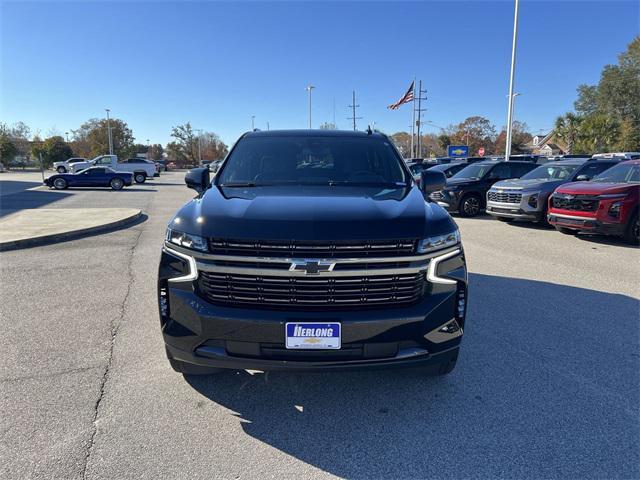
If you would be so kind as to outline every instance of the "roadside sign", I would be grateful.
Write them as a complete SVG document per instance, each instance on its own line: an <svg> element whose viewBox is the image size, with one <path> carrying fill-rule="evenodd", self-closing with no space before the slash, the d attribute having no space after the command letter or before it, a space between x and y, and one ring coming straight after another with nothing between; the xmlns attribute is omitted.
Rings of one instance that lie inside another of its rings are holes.
<svg viewBox="0 0 640 480"><path fill-rule="evenodd" d="M484 147L480 147L478 150L478 155L480 156L484 156L485 152L485 148Z"/></svg>
<svg viewBox="0 0 640 480"><path fill-rule="evenodd" d="M449 145L447 149L447 156L461 158L469 156L469 147L465 145Z"/></svg>

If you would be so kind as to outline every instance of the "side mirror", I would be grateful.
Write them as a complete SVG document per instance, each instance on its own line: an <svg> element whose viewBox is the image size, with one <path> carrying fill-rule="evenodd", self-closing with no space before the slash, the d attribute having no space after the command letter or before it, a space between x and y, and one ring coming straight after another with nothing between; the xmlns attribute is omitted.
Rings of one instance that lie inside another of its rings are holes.
<svg viewBox="0 0 640 480"><path fill-rule="evenodd" d="M576 181L588 181L592 178L588 175L584 174L580 175L579 174L576 178Z"/></svg>
<svg viewBox="0 0 640 480"><path fill-rule="evenodd" d="M432 171L427 169L421 172L421 177L420 188L424 195L427 196L431 193L442 190L446 184L446 179L445 175L441 172L437 171Z"/></svg>
<svg viewBox="0 0 640 480"><path fill-rule="evenodd" d="M210 185L209 168L195 168L188 171L185 176L185 182L188 188L194 189L201 195Z"/></svg>

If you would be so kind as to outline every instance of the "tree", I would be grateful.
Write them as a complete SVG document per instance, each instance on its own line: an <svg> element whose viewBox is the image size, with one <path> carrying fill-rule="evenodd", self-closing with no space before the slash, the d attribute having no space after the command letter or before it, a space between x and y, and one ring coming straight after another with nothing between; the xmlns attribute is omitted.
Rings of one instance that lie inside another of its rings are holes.
<svg viewBox="0 0 640 480"><path fill-rule="evenodd" d="M189 121L186 124L177 126L172 128L171 136L176 140L167 144L167 148L170 152L172 157L179 163L197 164L199 160L198 143L197 137Z"/></svg>
<svg viewBox="0 0 640 480"><path fill-rule="evenodd" d="M580 134L580 126L582 122L582 118L574 113L570 112L557 118L555 124L555 136L560 140L566 144L566 152L569 154L573 153L573 150Z"/></svg>
<svg viewBox="0 0 640 480"><path fill-rule="evenodd" d="M526 123L518 121L514 121L512 125L511 148L511 154L520 154L529 152L527 145L532 139L532 135L528 132L529 128ZM495 139L494 146L492 152L496 154L505 154L506 144L506 127L504 127Z"/></svg>
<svg viewBox="0 0 640 480"><path fill-rule="evenodd" d="M584 130L581 129L581 148L606 145L609 150L638 150L640 145L637 141L640 136L640 35L628 45L627 50L618 56L618 61L616 65L607 65L603 68L600 79L597 85L579 85L578 90L578 97L574 105L577 113L584 119ZM606 134L600 130L607 125L614 129ZM612 144L602 139L617 137L616 141ZM586 138L590 133L599 134L599 138ZM606 116L609 120L605 121Z"/></svg>
<svg viewBox="0 0 640 480"><path fill-rule="evenodd" d="M222 159L228 154L228 146L220 139L218 135L212 132L204 132L200 137L202 157L204 159L212 161Z"/></svg>
<svg viewBox="0 0 640 480"><path fill-rule="evenodd" d="M27 125L20 121L10 125L0 122L0 138L3 138L13 144L16 150L12 156L12 160L15 155L23 155L25 156L29 154L30 143L29 138L31 134L30 129Z"/></svg>
<svg viewBox="0 0 640 480"><path fill-rule="evenodd" d="M151 160L158 160L162 159L162 157L164 150L161 144L154 144L149 147L149 148L147 152L147 158Z"/></svg>
<svg viewBox="0 0 640 480"><path fill-rule="evenodd" d="M38 159L41 154L45 168L49 168L55 162L64 161L73 156L73 152L71 148L61 136L53 136L46 139L42 143L35 141L31 151L32 155Z"/></svg>
<svg viewBox="0 0 640 480"><path fill-rule="evenodd" d="M476 152L480 147L484 147L487 152L492 151L494 147L494 142L496 138L496 133L495 126L486 118L479 116L473 116L466 119L458 125L451 128L450 136L453 144L468 145L470 152Z"/></svg>
<svg viewBox="0 0 640 480"><path fill-rule="evenodd" d="M437 138L438 144L443 151L446 152L449 145L452 145L452 138L447 134L443 133L437 136Z"/></svg>
<svg viewBox="0 0 640 480"><path fill-rule="evenodd" d="M86 157L94 157L103 154L109 153L108 129L108 124L106 119L101 119L93 118L81 125L78 130L73 130L74 141L72 145L76 154ZM112 137L113 149L113 153L120 158L126 158L136 153L134 143L135 139L131 130L123 120L112 118L110 122Z"/></svg>
<svg viewBox="0 0 640 480"><path fill-rule="evenodd" d="M147 153L149 148L147 145L136 143L138 144L134 144L132 148L134 152L134 154Z"/></svg>
<svg viewBox="0 0 640 480"><path fill-rule="evenodd" d="M581 124L578 146L579 151L592 152L608 152L613 150L619 140L620 132L620 125L618 121L611 117L605 114L595 114L585 118Z"/></svg>
<svg viewBox="0 0 640 480"><path fill-rule="evenodd" d="M167 150L170 157L179 163L186 164L197 164L200 159L215 160L223 158L228 153L228 146L222 142L218 135L212 132L204 132L200 135L196 135L190 123L188 121L186 124L173 127L171 135L176 140L167 144Z"/></svg>
<svg viewBox="0 0 640 480"><path fill-rule="evenodd" d="M410 150L411 140L411 135L406 132L396 132L390 136L396 147L404 158L409 158L411 154L411 148Z"/></svg>
<svg viewBox="0 0 640 480"><path fill-rule="evenodd" d="M8 167L9 164L14 158L18 152L18 150L16 146L7 135L0 134L0 161L3 165Z"/></svg>

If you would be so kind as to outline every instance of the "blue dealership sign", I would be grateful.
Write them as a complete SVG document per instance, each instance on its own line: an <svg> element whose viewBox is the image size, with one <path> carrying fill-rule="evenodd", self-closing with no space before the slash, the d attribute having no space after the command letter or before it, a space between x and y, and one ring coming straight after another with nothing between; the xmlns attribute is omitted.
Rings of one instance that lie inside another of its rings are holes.
<svg viewBox="0 0 640 480"><path fill-rule="evenodd" d="M469 156L469 147L466 145L449 145L447 151L447 156L454 157L465 158Z"/></svg>

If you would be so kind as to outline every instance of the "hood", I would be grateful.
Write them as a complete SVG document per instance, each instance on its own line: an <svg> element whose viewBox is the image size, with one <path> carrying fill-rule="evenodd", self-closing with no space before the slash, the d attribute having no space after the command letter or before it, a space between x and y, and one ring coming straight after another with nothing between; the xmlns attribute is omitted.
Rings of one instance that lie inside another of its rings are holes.
<svg viewBox="0 0 640 480"><path fill-rule="evenodd" d="M592 195L625 193L635 188L636 189L640 188L638 184L622 183L609 183L587 182L574 182L562 186L555 191L562 193L575 194Z"/></svg>
<svg viewBox="0 0 640 480"><path fill-rule="evenodd" d="M447 212L434 203L426 202L417 187L392 189L354 187L276 186L245 188L221 188L214 185L201 196L195 198L182 207L169 224L172 229L206 237L269 240L368 240L421 238L431 235L443 235L457 228Z"/></svg>
<svg viewBox="0 0 640 480"><path fill-rule="evenodd" d="M546 190L551 191L560 185L567 182L567 180L554 180L532 179L511 179L497 182L493 185L492 189L501 189L530 191L535 191Z"/></svg>

